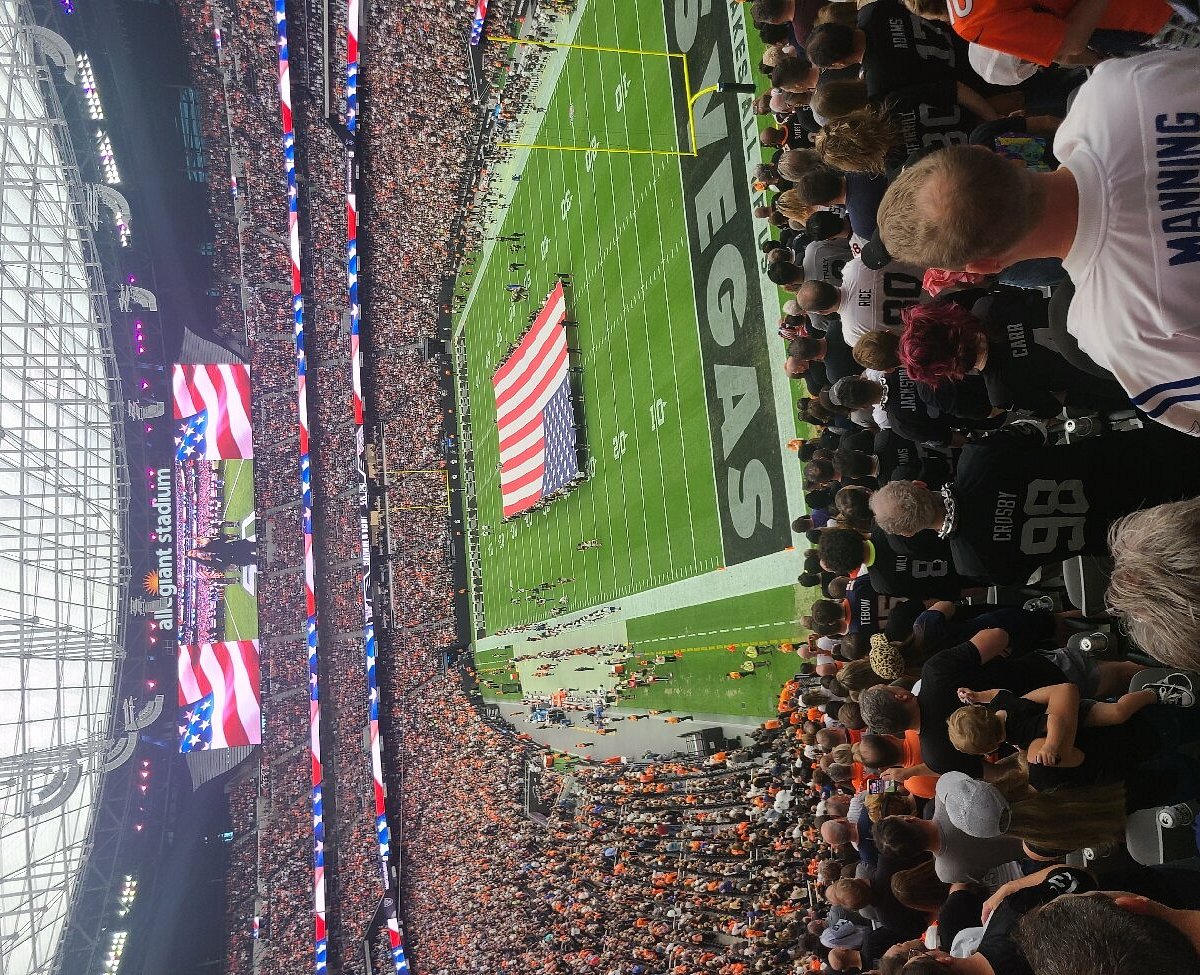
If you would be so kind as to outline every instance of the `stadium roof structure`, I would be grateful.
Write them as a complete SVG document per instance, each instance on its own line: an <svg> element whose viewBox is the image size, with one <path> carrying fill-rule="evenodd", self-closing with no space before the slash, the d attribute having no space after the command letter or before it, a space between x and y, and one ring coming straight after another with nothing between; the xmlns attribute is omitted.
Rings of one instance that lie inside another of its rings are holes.
<svg viewBox="0 0 1200 975"><path fill-rule="evenodd" d="M78 876L91 847L96 805L106 766L110 768L128 578L125 544L129 494L120 392L106 290L90 226L95 226L96 197L82 181L49 67L38 49L48 45L24 0L0 0L0 969L8 975L54 971Z"/></svg>

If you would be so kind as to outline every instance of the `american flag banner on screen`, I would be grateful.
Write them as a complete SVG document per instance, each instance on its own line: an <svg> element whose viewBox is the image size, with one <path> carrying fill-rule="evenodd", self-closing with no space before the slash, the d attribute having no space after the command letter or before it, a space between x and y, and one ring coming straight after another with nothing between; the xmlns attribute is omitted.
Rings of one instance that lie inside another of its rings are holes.
<svg viewBox="0 0 1200 975"><path fill-rule="evenodd" d="M250 400L250 381L249 366L241 363L223 364L178 364L173 367L173 413L175 420L184 420L206 413L206 426L203 453L194 455L191 459L248 459L253 457Z"/></svg>
<svg viewBox="0 0 1200 975"><path fill-rule="evenodd" d="M261 720L258 641L250 640L180 646L178 658L178 702L180 713L180 752L260 744L261 740Z"/></svg>
<svg viewBox="0 0 1200 975"><path fill-rule="evenodd" d="M186 417L178 421L174 443L176 448L175 460L178 464L204 457L207 449L207 411L203 410L194 415Z"/></svg>
<svg viewBox="0 0 1200 975"><path fill-rule="evenodd" d="M209 694L185 708L181 708L178 728L180 745L179 750L182 754L211 749L213 736L212 721L212 714L214 706L214 694Z"/></svg>
<svg viewBox="0 0 1200 975"><path fill-rule="evenodd" d="M566 304L562 283L558 283L515 351L493 376L497 415L503 517L509 518L519 514L580 477L569 375L568 348L565 326Z"/></svg>

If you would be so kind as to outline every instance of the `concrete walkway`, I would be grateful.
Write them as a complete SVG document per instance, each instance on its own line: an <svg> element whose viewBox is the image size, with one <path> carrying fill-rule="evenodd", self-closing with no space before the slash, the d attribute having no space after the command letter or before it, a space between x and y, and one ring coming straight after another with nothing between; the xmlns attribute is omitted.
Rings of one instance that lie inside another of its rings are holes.
<svg viewBox="0 0 1200 975"><path fill-rule="evenodd" d="M571 728L556 727L540 729L526 721L530 711L527 706L499 703L501 715L520 732L529 734L533 739L558 751L598 760L614 756L638 759L648 750L660 753L668 753L684 749L683 737L705 728L720 727L727 738L746 736L759 725L731 716L691 712L692 719L675 724L665 722L670 713L630 721L627 715L648 713L631 709L608 708L605 716L615 719L608 724L608 734L597 734L592 726L584 722L584 713L576 711L567 711L568 716L576 725Z"/></svg>

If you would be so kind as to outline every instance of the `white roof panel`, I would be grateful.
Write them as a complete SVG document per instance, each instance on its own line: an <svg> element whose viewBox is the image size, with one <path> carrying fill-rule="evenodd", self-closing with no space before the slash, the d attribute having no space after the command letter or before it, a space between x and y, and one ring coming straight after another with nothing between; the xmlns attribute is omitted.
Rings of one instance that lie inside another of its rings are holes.
<svg viewBox="0 0 1200 975"><path fill-rule="evenodd" d="M84 860L101 779L96 760L83 762L83 780L63 805L32 820L24 815L32 786L50 787L62 760L33 775L14 775L17 757L95 742L108 734L119 635L122 494L106 364L111 362L106 323L97 320L83 255L89 251L70 202L70 175L55 135L65 133L39 88L31 35L19 26L28 9L15 0L0 0L0 971L12 975L49 971L63 931L74 884Z"/></svg>

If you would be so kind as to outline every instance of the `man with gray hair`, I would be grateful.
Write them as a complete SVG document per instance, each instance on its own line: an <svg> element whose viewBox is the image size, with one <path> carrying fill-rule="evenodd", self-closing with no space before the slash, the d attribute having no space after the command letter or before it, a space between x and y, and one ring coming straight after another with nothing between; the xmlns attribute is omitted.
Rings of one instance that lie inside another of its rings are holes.
<svg viewBox="0 0 1200 975"><path fill-rule="evenodd" d="M928 529L947 539L959 574L998 584L1021 584L1039 567L1079 555L1107 555L1109 526L1119 517L1148 506L1200 495L1200 446L1193 440L1159 425L1055 447L1047 445L1043 434L1033 425L1007 429L963 449L954 481L936 493L917 481L893 481L875 493L869 502L877 524L887 533L909 537Z"/></svg>
<svg viewBox="0 0 1200 975"><path fill-rule="evenodd" d="M1130 637L1145 651L1169 666L1200 670L1200 497L1183 501L1159 505L1126 516L1113 523L1109 537L1114 566L1106 599L1111 613L1125 619Z"/></svg>

